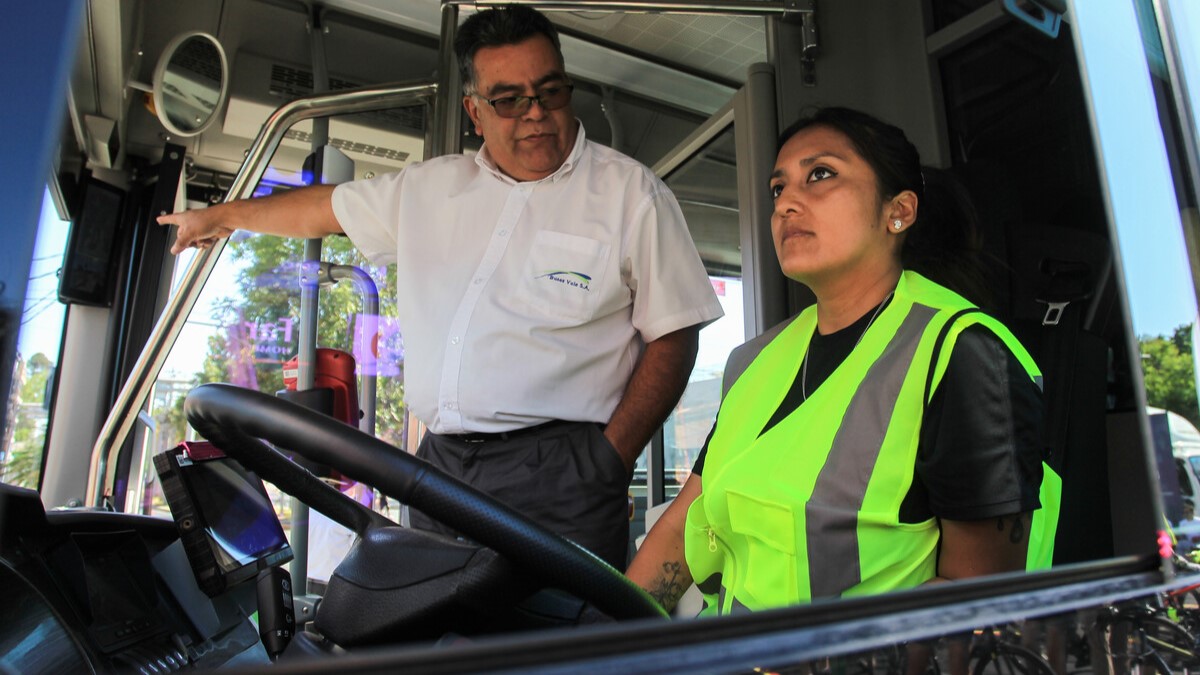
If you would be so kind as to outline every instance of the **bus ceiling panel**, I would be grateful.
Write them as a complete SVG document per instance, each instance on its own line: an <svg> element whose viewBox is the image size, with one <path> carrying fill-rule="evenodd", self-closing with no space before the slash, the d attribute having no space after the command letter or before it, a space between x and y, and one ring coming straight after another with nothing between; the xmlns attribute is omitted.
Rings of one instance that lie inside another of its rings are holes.
<svg viewBox="0 0 1200 675"><path fill-rule="evenodd" d="M205 2L176 5L163 3L91 3L90 18L104 17L103 21L94 21L90 31L96 47L103 45L105 49L92 55L102 66L98 68L93 82L103 101L113 101L115 106L104 105L104 116L116 120L124 145L126 135L131 149L144 143L159 148L166 139L179 140L154 117L154 104L144 85L136 84L153 82L161 55L183 34L199 31L215 36L226 54L232 54L231 45L220 35L223 2ZM137 12L128 11L128 7L137 7Z"/></svg>
<svg viewBox="0 0 1200 675"><path fill-rule="evenodd" d="M1060 5L1049 0L1042 0L1040 10L1019 8L1011 3L990 2L932 33L927 39L927 46L930 57L941 56L961 47L978 41L996 29L1016 23L1026 30L1037 30L1047 35L1048 39L1057 38L1060 22L1066 19L1059 10L1053 9Z"/></svg>
<svg viewBox="0 0 1200 675"><path fill-rule="evenodd" d="M948 157L940 123L942 105L937 90L936 74L932 71L926 43L925 1L919 0L898 0L882 3L871 0L840 0L820 3L818 17L824 49L816 63L815 86L801 86L804 76L800 51L804 42L800 27L793 23L773 22L777 55L775 62L780 121L785 127L807 108L816 105L840 105L864 110L902 128L917 147L925 164L943 165Z"/></svg>
<svg viewBox="0 0 1200 675"><path fill-rule="evenodd" d="M564 51L573 76L590 88L614 87L627 129L637 130L639 112L676 111L681 116L706 116L727 102L733 92L727 80L716 80L695 74L700 57L711 51L722 55L722 62L762 60L765 49L761 18L704 16L688 17L658 16L659 21L697 19L689 23L628 29L644 34L668 32L661 42L668 48L701 39L678 70L664 60L653 61L607 46L593 44L570 35L563 35ZM269 112L285 101L312 93L312 62L305 50L305 18L291 7L264 1L228 4L219 37L229 53L232 71L229 110L220 127L211 129L196 141L182 141L199 166L227 172L233 172L245 153L245 140L252 138ZM438 54L416 36L405 42L395 35L416 35L415 30L426 26L436 16L437 0L396 4L330 2L325 13L325 50L333 89L433 76ZM402 168L411 158L422 157L423 118L405 131L367 122L365 128L335 136L335 145L349 152L361 166L358 175ZM134 104L128 112L128 152L155 160L165 131L145 109ZM665 149L656 139L673 137L656 130L654 136L630 134L635 146L624 149L651 164ZM654 15L615 15L618 27L656 19ZM308 130L299 127L284 144L305 145ZM560 12L552 14L586 24L594 17ZM706 49L703 39L722 39L722 49ZM277 31L250 31L245 25L273 25ZM605 133L594 122L587 127L602 141Z"/></svg>
<svg viewBox="0 0 1200 675"><path fill-rule="evenodd" d="M262 124L281 103L313 94L311 67L249 52L243 50L236 59L228 108L221 130L230 140L226 145L239 146L236 159L239 163L247 141L256 137ZM366 163L374 172L394 171L422 158L426 122L424 106L417 105L399 109L333 117L330 121L328 133L331 144L345 152L358 163ZM296 125L285 136L282 146L294 148L307 154L311 147L312 121L306 121ZM334 71L330 73L330 89L334 91L365 86L372 81ZM299 171L299 163L293 161L285 163L291 171Z"/></svg>
<svg viewBox="0 0 1200 675"><path fill-rule="evenodd" d="M561 3L528 3L547 10L573 10L548 12L551 20L566 29L561 37L565 60L572 75L708 116L732 97L733 89L726 82L744 80L747 65L765 59L765 43L760 19L743 16L706 16L701 24L659 14L631 13L614 15L606 4L587 3L589 11L579 12L581 4ZM440 5L437 0L416 0L399 4L388 0L332 0L327 6L403 27L438 34L440 27ZM762 16L779 13L782 2L657 3L689 5L695 13L712 13L704 7L741 5L743 14ZM626 50L594 43L566 32L589 34L610 44L627 44L647 57L642 59ZM466 3L470 8L487 3ZM711 78L694 73L712 73Z"/></svg>
<svg viewBox="0 0 1200 675"><path fill-rule="evenodd" d="M561 36L564 56L571 74L596 82L612 86L677 107L705 115L713 114L732 97L735 89L696 76L684 74L661 65L652 64L627 54L599 47L569 36Z"/></svg>
<svg viewBox="0 0 1200 675"><path fill-rule="evenodd" d="M159 54L176 34L199 29L214 34L229 55L235 96L261 84L241 82L247 70L242 59L263 58L301 75L312 72L311 20L302 3L282 0L245 0L238 2L189 3L180 7L158 3L103 3L93 6L72 82L72 122L77 148L108 147L155 161L163 143L170 136L147 108L141 93L129 87L129 82L149 82ZM703 16L639 12L553 11L550 18L563 28L563 49L572 74L581 80L706 118L729 100L738 81L744 81L747 65L766 60L765 16L781 12L784 2L742 0L738 2L684 3L653 3L675 6ZM416 0L400 3L383 0L332 0L324 4L327 65L336 79L355 84L401 81L433 76L437 63L436 44L441 5L437 0ZM238 141L221 138L230 131L213 128L196 141L181 141L200 165L229 172L246 148ZM119 158L94 152L93 166L112 166ZM719 15L714 8L741 10L742 15ZM553 10L563 10L570 3L555 3ZM286 101L276 95L270 108ZM237 138L253 137L243 129ZM235 123L245 116L230 114ZM651 7L640 2L623 5ZM109 144L104 129L113 135Z"/></svg>
<svg viewBox="0 0 1200 675"><path fill-rule="evenodd" d="M69 111L77 148L86 151L98 125L110 125L109 132L120 142L120 130L116 122L121 119L125 105L125 79L132 66L136 55L126 48L133 40L135 14L128 3L98 3L85 13L84 28L80 33L70 80ZM111 167L112 157L99 166ZM93 131L89 135L89 123Z"/></svg>

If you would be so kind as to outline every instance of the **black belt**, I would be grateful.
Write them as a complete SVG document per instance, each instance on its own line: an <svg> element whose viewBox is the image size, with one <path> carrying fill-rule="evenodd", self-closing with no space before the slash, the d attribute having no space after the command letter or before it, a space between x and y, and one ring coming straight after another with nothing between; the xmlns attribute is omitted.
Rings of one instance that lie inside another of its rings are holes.
<svg viewBox="0 0 1200 675"><path fill-rule="evenodd" d="M438 434L440 437L460 442L475 443L502 441L506 441L549 430L555 427L579 423L562 420L552 420L544 423L529 427L501 432L477 432L461 434Z"/></svg>

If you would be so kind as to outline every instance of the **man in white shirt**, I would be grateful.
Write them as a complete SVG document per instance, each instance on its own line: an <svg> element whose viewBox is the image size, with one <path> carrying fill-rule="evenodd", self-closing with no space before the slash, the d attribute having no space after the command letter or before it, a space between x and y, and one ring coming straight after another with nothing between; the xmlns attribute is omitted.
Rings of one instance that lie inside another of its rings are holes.
<svg viewBox="0 0 1200 675"><path fill-rule="evenodd" d="M161 217L159 223L179 225L173 252L209 245L238 228L286 236L315 237L344 232L373 263L397 262L399 322L405 338L406 404L430 429L417 455L589 549L619 569L624 568L628 535L627 489L636 458L682 394L695 359L699 328L722 314L673 194L646 167L615 151L588 141L570 106L572 84L566 74L556 32L544 15L524 6L511 6L473 14L460 28L455 46L463 72L465 109L485 143L477 156L449 155L411 166L398 173L336 186L318 186ZM445 530L414 510L413 526Z"/></svg>

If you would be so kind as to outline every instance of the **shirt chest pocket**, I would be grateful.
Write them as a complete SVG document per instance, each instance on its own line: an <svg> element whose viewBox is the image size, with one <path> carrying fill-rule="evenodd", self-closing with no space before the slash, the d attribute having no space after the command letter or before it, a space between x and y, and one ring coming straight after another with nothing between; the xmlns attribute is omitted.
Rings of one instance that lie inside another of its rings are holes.
<svg viewBox="0 0 1200 675"><path fill-rule="evenodd" d="M552 231L538 231L523 268L518 294L535 312L571 321L583 321L592 317L599 301L608 264L610 245L594 239Z"/></svg>

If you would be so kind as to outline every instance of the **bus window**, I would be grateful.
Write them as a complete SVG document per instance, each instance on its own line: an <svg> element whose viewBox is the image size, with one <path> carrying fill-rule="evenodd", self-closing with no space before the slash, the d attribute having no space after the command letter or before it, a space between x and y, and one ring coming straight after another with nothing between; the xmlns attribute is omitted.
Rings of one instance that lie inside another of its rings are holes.
<svg viewBox="0 0 1200 675"><path fill-rule="evenodd" d="M64 320L64 308L57 298L58 275L70 223L61 218L47 191L43 203L18 340L18 352L13 375L13 389L7 409L8 418L4 426L6 433L0 448L0 478L4 483L37 490L41 480L43 457Z"/></svg>
<svg viewBox="0 0 1200 675"><path fill-rule="evenodd" d="M697 360L684 394L663 427L663 486L665 499L673 498L685 482L713 424L721 396L722 375L729 352L745 340L742 298L742 262L739 237L737 180L734 143L734 126L730 125L710 143L671 174L666 182L676 194L725 314L722 318L702 329Z"/></svg>
<svg viewBox="0 0 1200 675"><path fill-rule="evenodd" d="M194 437L182 414L183 397L196 385L212 382L226 382L272 394L285 390L285 364L299 354L301 326L300 279L305 253L305 241L241 232L231 238L157 381L150 412L157 422L157 452ZM329 237L322 242L321 261L365 274L374 284L373 292L346 281L320 288L316 347L338 350L354 358L358 382L365 376L375 376L373 403L360 394L359 407L370 406L375 435L398 447L405 447L406 413L403 403L403 338L395 317L395 269L370 265L345 237ZM416 107L330 119L330 143L352 160L356 179L394 170L421 157L423 144L420 128L424 123L423 109ZM311 179L304 175L305 148L312 138L310 124L290 130L256 190L257 196L291 188ZM392 135L405 150L384 150L363 140L372 133ZM144 511L165 514L160 494L147 494ZM379 314L368 314L363 307L370 291L377 295ZM373 500L368 486L344 485L365 501ZM184 253L177 268L182 275L193 253Z"/></svg>

